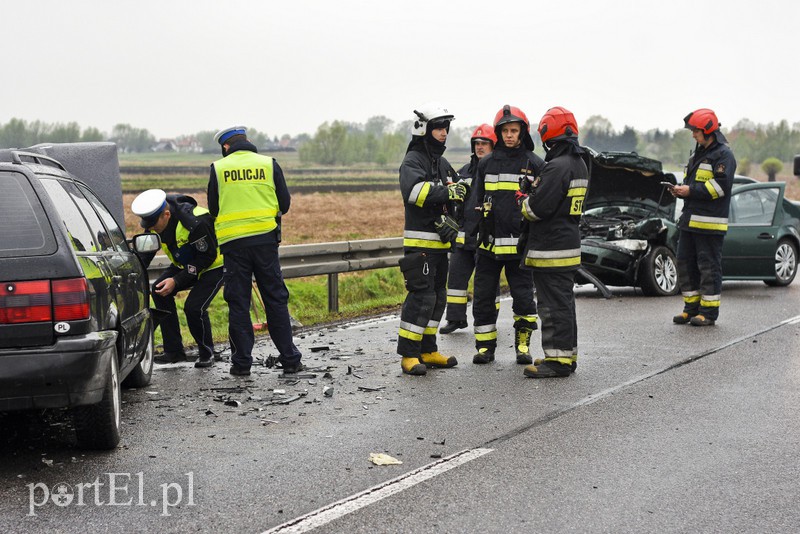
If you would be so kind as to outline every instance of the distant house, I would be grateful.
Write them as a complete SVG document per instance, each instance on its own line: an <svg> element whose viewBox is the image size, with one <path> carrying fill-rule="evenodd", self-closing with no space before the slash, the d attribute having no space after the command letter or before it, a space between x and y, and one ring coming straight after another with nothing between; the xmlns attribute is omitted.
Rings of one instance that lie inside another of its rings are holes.
<svg viewBox="0 0 800 534"><path fill-rule="evenodd" d="M171 139L160 139L151 149L152 151L157 152L178 152L178 147L175 141Z"/></svg>
<svg viewBox="0 0 800 534"><path fill-rule="evenodd" d="M182 137L176 140L175 142L177 149L177 151L181 152L202 153L203 149L202 145L193 135L188 137Z"/></svg>

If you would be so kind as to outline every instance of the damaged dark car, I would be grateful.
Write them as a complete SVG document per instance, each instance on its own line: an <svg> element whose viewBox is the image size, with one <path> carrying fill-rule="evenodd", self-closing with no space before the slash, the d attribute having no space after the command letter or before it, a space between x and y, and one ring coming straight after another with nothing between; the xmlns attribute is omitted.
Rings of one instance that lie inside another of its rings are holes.
<svg viewBox="0 0 800 534"><path fill-rule="evenodd" d="M647 295L675 295L678 291L676 252L678 232L675 223L677 219L676 200L662 183L677 184L674 173L663 173L661 162L631 153L590 151L591 163L591 175L580 226L581 232L582 269L606 285L639 287ZM579 274L578 282L590 281Z"/></svg>
<svg viewBox="0 0 800 534"><path fill-rule="evenodd" d="M676 253L679 232L676 226L682 207L682 201L670 195L665 184L677 184L683 176L663 171L661 162L632 153L612 152L595 152L590 149L590 180L581 221L582 263L577 279L578 283L593 283L607 296L611 296L605 285L638 287L647 296L669 296L679 293ZM800 203L784 198L785 184L781 182L762 183L747 177L736 176L732 190L729 226L722 252L724 280L760 280L771 286L788 286L796 277L800 237Z"/></svg>

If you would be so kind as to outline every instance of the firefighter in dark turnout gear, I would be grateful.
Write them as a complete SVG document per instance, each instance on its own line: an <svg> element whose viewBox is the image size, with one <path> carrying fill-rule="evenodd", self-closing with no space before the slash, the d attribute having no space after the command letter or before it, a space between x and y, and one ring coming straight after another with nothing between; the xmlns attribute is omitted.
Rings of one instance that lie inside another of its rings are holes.
<svg viewBox="0 0 800 534"><path fill-rule="evenodd" d="M477 228L481 215L478 206L478 201L473 193L472 182L477 173L478 162L492 151L497 141L493 127L487 124L482 124L475 129L471 137L472 154L469 162L458 171L459 181L467 186L468 193L463 205L463 214L459 222L459 232L454 246L451 250L447 287L446 323L439 331L443 334L448 334L458 329L467 327L468 284L474 270L477 241L473 228Z"/></svg>
<svg viewBox="0 0 800 534"><path fill-rule="evenodd" d="M280 239L280 216L289 210L291 198L281 168L273 158L258 154L255 146L247 140L245 127L238 126L219 131L215 137L222 147L223 158L214 162L211 166L208 194L209 211L216 216L215 229L224 256L225 284L223 295L229 307L229 337L231 345L231 375L246 376L250 374L254 336L250 308L254 277L264 303L270 337L279 351L278 361L282 366L284 374L295 373L303 369L300 352L293 343L291 321L288 309L289 292L283 280L278 251Z"/></svg>
<svg viewBox="0 0 800 534"><path fill-rule="evenodd" d="M501 272L505 271L513 302L516 362L522 364L532 363L529 348L532 332L537 329L537 312L532 274L520 265L519 245L521 232L521 218L516 198L521 181L539 175L544 162L532 152L534 146L530 135L528 119L519 108L506 105L495 116L494 127L498 142L494 151L479 162L477 175L474 184L475 194L481 203L481 220L478 230L478 249L475 270L473 316L477 352L473 358L473 363L482 364L494 361L497 337L495 297Z"/></svg>
<svg viewBox="0 0 800 534"><path fill-rule="evenodd" d="M737 163L725 137L720 130L720 124L714 112L706 108L697 110L684 117L685 127L691 130L697 145L686 167L684 184L669 188L674 196L684 198L684 206L678 224L680 230L677 254L679 282L684 301L683 312L672 318L677 325L689 323L694 326L707 326L714 325L719 315L722 281L721 255L724 238L727 230L732 186Z"/></svg>
<svg viewBox="0 0 800 534"><path fill-rule="evenodd" d="M541 342L544 358L538 358L523 370L525 376L536 378L565 377L576 369L578 355L576 309L574 290L574 278L581 261L579 223L590 174L582 157L584 150L577 144L578 126L573 114L561 106L549 109L539 123L538 130L546 151L545 165L539 176L526 186L521 199L522 214L528 223L528 240L525 247L524 264L533 270L541 324Z"/></svg>
<svg viewBox="0 0 800 534"><path fill-rule="evenodd" d="M172 263L154 283L151 289L152 302L156 310L154 317L157 326L161 326L164 354L154 357L156 363L172 363L186 360L174 296L181 290L191 289L184 305L184 312L188 327L198 347L199 355L194 367L210 367L219 356L214 353L212 331L207 309L222 285L223 279L223 262L215 236L213 218L207 209L198 206L194 198L184 195L168 195L160 189L152 189L139 194L131 205L132 212L141 217L141 226L145 229L158 233L162 243L162 249ZM145 259L148 266L154 254Z"/></svg>
<svg viewBox="0 0 800 534"><path fill-rule="evenodd" d="M458 234L458 224L450 214L453 202L463 202L466 195L466 185L456 183L456 173L443 156L449 126L454 117L448 110L438 103L429 103L415 110L415 121L412 126L412 138L400 168L399 181L405 208L404 239L404 257L399 261L408 293L402 308L397 350L401 357L402 373L413 375L425 375L428 367L452 367L458 364L454 357L447 357L438 352L436 335L446 302L446 285L448 266L448 253Z"/></svg>

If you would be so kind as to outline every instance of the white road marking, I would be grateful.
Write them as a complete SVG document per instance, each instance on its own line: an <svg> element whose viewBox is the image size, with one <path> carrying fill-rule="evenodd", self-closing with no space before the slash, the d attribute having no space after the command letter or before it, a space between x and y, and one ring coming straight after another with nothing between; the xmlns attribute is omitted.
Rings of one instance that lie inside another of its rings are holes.
<svg viewBox="0 0 800 534"><path fill-rule="evenodd" d="M448 471L493 451L487 448L477 448L464 450L380 484L309 513L286 522L262 533L290 533L297 534L307 532L316 528L418 484Z"/></svg>

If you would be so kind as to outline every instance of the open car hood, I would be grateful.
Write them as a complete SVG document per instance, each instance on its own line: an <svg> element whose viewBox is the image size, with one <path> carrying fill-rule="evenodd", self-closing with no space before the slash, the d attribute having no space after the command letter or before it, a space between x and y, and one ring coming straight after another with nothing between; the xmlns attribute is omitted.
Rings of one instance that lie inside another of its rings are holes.
<svg viewBox="0 0 800 534"><path fill-rule="evenodd" d="M590 180L584 203L584 211L594 208L613 206L624 206L639 207L653 212L653 215L669 216L674 210L675 199L660 182L665 181L676 184L674 174L662 172L662 162L641 156L633 152L596 152L588 147L590 162Z"/></svg>

